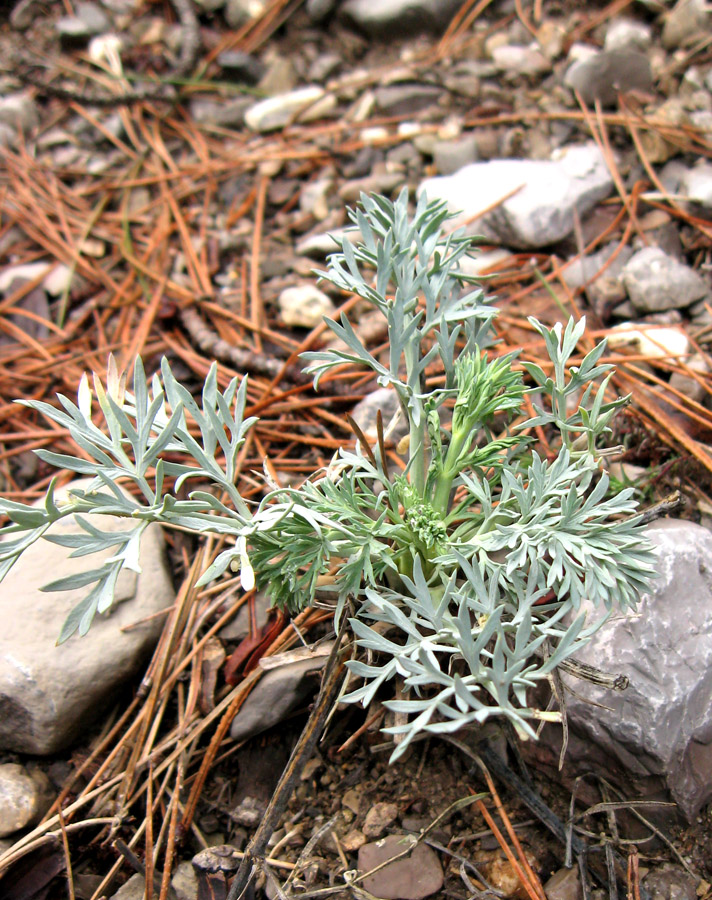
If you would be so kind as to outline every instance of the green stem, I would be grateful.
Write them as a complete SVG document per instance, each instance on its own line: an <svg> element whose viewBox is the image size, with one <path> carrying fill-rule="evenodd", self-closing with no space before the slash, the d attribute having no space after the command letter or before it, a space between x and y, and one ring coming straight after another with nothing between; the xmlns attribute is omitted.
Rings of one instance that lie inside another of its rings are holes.
<svg viewBox="0 0 712 900"><path fill-rule="evenodd" d="M464 425L456 427L454 420L451 438L441 472L437 479L433 499L433 508L443 518L447 515L452 484L459 470L458 462L472 431Z"/></svg>

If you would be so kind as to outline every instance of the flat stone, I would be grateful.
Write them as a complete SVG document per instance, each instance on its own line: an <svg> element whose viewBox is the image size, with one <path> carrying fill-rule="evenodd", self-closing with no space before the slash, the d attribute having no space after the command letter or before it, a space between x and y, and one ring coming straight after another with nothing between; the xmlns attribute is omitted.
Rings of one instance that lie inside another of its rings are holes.
<svg viewBox="0 0 712 900"><path fill-rule="evenodd" d="M697 39L701 33L705 33L709 26L710 16L710 9L705 0L679 0L666 16L662 34L662 45L668 49L674 49L681 46L685 46Z"/></svg>
<svg viewBox="0 0 712 900"><path fill-rule="evenodd" d="M547 900L582 900L583 893L577 866L568 869L564 868L560 869L548 880L544 886Z"/></svg>
<svg viewBox="0 0 712 900"><path fill-rule="evenodd" d="M686 359L690 351L691 346L690 341L684 329L672 326L668 327L642 323L623 322L611 329L608 336L608 344L611 349L616 349L622 347L628 347L637 355L643 356L650 361L663 359L673 361Z"/></svg>
<svg viewBox="0 0 712 900"><path fill-rule="evenodd" d="M243 51L231 50L220 53L216 59L217 64L232 78L246 84L253 85L257 83L264 74L264 64L256 57Z"/></svg>
<svg viewBox="0 0 712 900"><path fill-rule="evenodd" d="M390 825L396 820L398 813L398 808L396 804L385 802L376 802L369 810L364 821L362 828L364 835L368 838L376 838L381 836L387 828Z"/></svg>
<svg viewBox="0 0 712 900"><path fill-rule="evenodd" d="M643 879L643 886L649 893L651 900L697 900L701 896L697 891L697 879L692 876L680 866L671 864L664 864L649 872Z"/></svg>
<svg viewBox="0 0 712 900"><path fill-rule="evenodd" d="M376 107L383 115L390 116L410 115L431 107L437 103L442 94L442 90L435 85L415 83L399 83L378 87L375 92Z"/></svg>
<svg viewBox="0 0 712 900"><path fill-rule="evenodd" d="M651 90L653 81L650 62L644 54L632 49L620 49L601 52L590 58L573 64L567 71L565 77L565 84L580 93L583 100L587 105L593 105L597 99L605 107L616 107L619 93L635 90L647 93Z"/></svg>
<svg viewBox="0 0 712 900"><path fill-rule="evenodd" d="M583 738L571 744L566 763L572 774L593 769L626 785L629 797L631 789L647 794L665 787L689 821L712 797L712 660L712 532L687 520L660 519L645 530L657 548L657 578L650 593L643 596L637 610L616 614L578 654L577 659L611 673L622 674L630 680L626 691L609 691L577 678L572 684L577 694L567 697L568 721L573 733ZM545 727L542 742L554 740L560 746L560 728Z"/></svg>
<svg viewBox="0 0 712 900"><path fill-rule="evenodd" d="M330 298L314 285L301 285L284 289L279 295L278 304L282 320L286 325L311 329L322 323L324 316L333 317L336 308Z"/></svg>
<svg viewBox="0 0 712 900"><path fill-rule="evenodd" d="M88 593L88 588L51 593L40 591L47 582L98 566L113 550L89 557L69 558L67 548L41 540L29 547L5 577L0 594L0 619L5 622L0 639L0 748L41 755L50 754L67 747L107 705L113 693L129 678L136 674L153 648L163 626L163 617L156 617L128 630L122 629L169 606L176 596L164 557L164 541L160 526L149 526L141 542L141 575L126 570L118 579L115 604L110 615L98 615L86 637L74 636L57 647L56 642L69 611ZM104 531L127 531L127 523L111 516L91 516L91 522ZM72 534L81 531L73 519L64 519L50 527L50 534ZM74 487L86 487L90 480L74 481Z"/></svg>
<svg viewBox="0 0 712 900"><path fill-rule="evenodd" d="M668 255L658 247L646 247L634 254L625 266L621 276L631 302L639 313L650 313L673 309L683 309L711 293L711 288L707 281L692 268Z"/></svg>
<svg viewBox="0 0 712 900"><path fill-rule="evenodd" d="M433 162L439 175L451 175L466 165L476 161L478 157L478 149L477 138L474 132L453 140L435 142L432 149Z"/></svg>
<svg viewBox="0 0 712 900"><path fill-rule="evenodd" d="M0 123L4 124L23 134L29 133L39 125L39 113L34 99L28 93L15 93L0 98Z"/></svg>
<svg viewBox="0 0 712 900"><path fill-rule="evenodd" d="M680 189L688 200L712 210L712 164L704 162L685 171L680 182Z"/></svg>
<svg viewBox="0 0 712 900"><path fill-rule="evenodd" d="M6 837L37 822L44 811L41 807L41 793L38 783L22 765L11 763L0 765L0 838Z"/></svg>
<svg viewBox="0 0 712 900"><path fill-rule="evenodd" d="M369 35L382 38L391 38L396 27L398 34L438 31L445 28L454 14L461 6L460 0L344 0L338 10L339 17Z"/></svg>
<svg viewBox="0 0 712 900"><path fill-rule="evenodd" d="M332 95L327 95L320 86L306 86L290 92L270 97L250 107L245 114L245 122L250 129L257 132L266 132L282 128L294 121L310 121L328 113L335 108L336 100Z"/></svg>
<svg viewBox="0 0 712 900"><path fill-rule="evenodd" d="M470 164L452 175L427 179L420 184L419 193L425 192L430 200L444 199L453 212L459 213L452 225L467 223L467 231L515 248L534 248L543 247L561 240L573 231L575 215L582 217L600 200L608 196L614 185L602 154L596 145L591 143L569 147L555 160L502 159ZM485 215L482 211L492 206L496 207Z"/></svg>
<svg viewBox="0 0 712 900"><path fill-rule="evenodd" d="M263 14L265 10L265 4L264 0L227 0L224 10L225 19L230 28L236 29L255 19Z"/></svg>
<svg viewBox="0 0 712 900"><path fill-rule="evenodd" d="M284 663L266 671L249 695L232 723L230 735L237 741L243 741L276 725L318 688L320 670L325 666L330 645L319 646L317 654L304 649L283 654ZM274 664L275 659L261 660L261 664Z"/></svg>
<svg viewBox="0 0 712 900"><path fill-rule="evenodd" d="M435 852L425 844L421 843L416 844L416 838L411 835L399 835L395 834L373 843L367 843L358 850L358 868L361 873L365 873L403 853L410 846L415 845L410 855L389 864L363 879L362 885L369 893L385 900L421 900L439 891L444 883L444 878L441 863Z"/></svg>
<svg viewBox="0 0 712 900"><path fill-rule="evenodd" d="M516 76L520 75L529 76L541 75L551 70L551 62L538 48L537 43L530 46L506 44L493 48L491 56L493 62L498 69L511 76Z"/></svg>

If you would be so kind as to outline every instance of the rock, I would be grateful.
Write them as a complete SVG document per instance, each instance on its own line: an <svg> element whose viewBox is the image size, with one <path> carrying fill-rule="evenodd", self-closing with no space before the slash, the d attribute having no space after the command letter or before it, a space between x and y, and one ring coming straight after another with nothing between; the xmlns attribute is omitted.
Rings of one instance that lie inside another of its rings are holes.
<svg viewBox="0 0 712 900"><path fill-rule="evenodd" d="M248 829L254 829L259 825L263 818L266 810L266 804L251 796L245 796L236 808L234 808L230 814L231 819L239 825L243 826Z"/></svg>
<svg viewBox="0 0 712 900"><path fill-rule="evenodd" d="M284 323L291 326L311 329L322 323L324 315L333 317L336 308L328 296L313 285L302 285L286 288L280 293L278 301L281 317Z"/></svg>
<svg viewBox="0 0 712 900"><path fill-rule="evenodd" d="M305 185L301 188L300 195L300 211L306 215L312 215L316 220L322 221L327 218L329 212L328 199L328 195L332 192L334 185L332 178L325 177Z"/></svg>
<svg viewBox="0 0 712 900"><path fill-rule="evenodd" d="M437 103L442 94L441 88L433 85L407 82L387 85L378 87L375 92L376 107L384 116L394 116L411 115L431 107Z"/></svg>
<svg viewBox="0 0 712 900"><path fill-rule="evenodd" d="M338 11L339 17L372 37L391 38L395 27L398 34L438 31L446 27L453 15L461 6L460 0L344 0Z"/></svg>
<svg viewBox="0 0 712 900"><path fill-rule="evenodd" d="M375 442L377 438L377 415L380 410L384 431L388 439L388 431L394 417L399 412L399 402L394 389L386 387L377 389L369 394L355 406L351 413L352 417L367 438ZM408 424L401 415L394 431L389 438L396 442L408 432Z"/></svg>
<svg viewBox="0 0 712 900"><path fill-rule="evenodd" d="M171 878L171 884L176 900L197 900L199 891L198 881L193 865L189 862L185 861L178 864ZM145 877L140 874L134 874L115 894L111 895L112 900L144 900L146 889ZM159 895L154 893L154 899Z"/></svg>
<svg viewBox="0 0 712 900"><path fill-rule="evenodd" d="M299 80L296 70L292 61L288 56L274 55L267 62L267 68L258 85L258 89L265 95L270 97L276 95L288 94L296 89Z"/></svg>
<svg viewBox="0 0 712 900"><path fill-rule="evenodd" d="M622 347L630 347L635 354L643 356L648 360L673 359L685 359L690 351L690 341L683 329L672 327L662 327L640 323L624 322L611 329L608 336L608 344L611 349Z"/></svg>
<svg viewBox="0 0 712 900"><path fill-rule="evenodd" d="M632 49L602 51L591 58L573 64L566 72L564 83L579 93L586 104L592 106L597 99L605 107L614 107L617 103L619 93L635 90L647 93L651 90L653 81L651 67L648 59L644 54Z"/></svg>
<svg viewBox="0 0 712 900"><path fill-rule="evenodd" d="M368 841L363 832L354 828L341 838L340 841L343 848L346 852L356 852Z"/></svg>
<svg viewBox="0 0 712 900"><path fill-rule="evenodd" d="M564 868L560 869L548 880L544 886L547 900L582 900L583 895L578 868L574 867L568 869Z"/></svg>
<svg viewBox="0 0 712 900"><path fill-rule="evenodd" d="M670 381L670 387L679 392L684 396L698 403L702 403L708 394L708 390L705 386L705 379L698 380L691 374L676 371L671 374ZM685 359L685 365L688 370L704 375L708 375L710 371L706 358L702 354L696 353Z"/></svg>
<svg viewBox="0 0 712 900"><path fill-rule="evenodd" d="M163 555L164 540L159 526L150 526L145 533L141 545L141 575L126 570L118 580L115 605L110 615L98 615L87 636L75 637L56 647L56 642L67 614L87 592L86 588L47 594L39 589L49 581L95 567L113 551L91 557L69 558L67 549L41 540L29 547L6 576L0 594L0 617L5 623L0 639L0 747L37 755L50 754L68 746L106 706L112 693L138 670L153 647L164 624L160 616L123 632L123 628L168 607L176 595ZM92 523L106 531L127 531L126 523L114 517L91 516ZM51 527L49 534L71 534L80 531L73 519L65 519ZM89 479L73 482L75 487L87 486Z"/></svg>
<svg viewBox="0 0 712 900"><path fill-rule="evenodd" d="M575 682L576 695L567 699L568 722L572 730L584 738L571 746L566 762L576 771L600 771L608 778L617 777L630 792L631 784L648 793L663 784L689 821L712 796L709 774L712 755L712 532L689 521L666 519L648 526L647 533L658 549L658 577L650 594L644 595L637 610L616 614L577 655L577 660L629 678L629 687L623 692L608 691L580 679ZM554 733L560 742L560 730L546 728L542 740L549 741Z"/></svg>
<svg viewBox="0 0 712 900"><path fill-rule="evenodd" d="M137 873L132 876L120 887L118 891L111 896L112 900L144 900L146 890L146 885L144 876Z"/></svg>
<svg viewBox="0 0 712 900"><path fill-rule="evenodd" d="M191 116L197 124L216 125L226 128L242 128L245 121L245 114L252 104L251 98L243 96L229 99L213 100L207 97L195 97L190 102L190 108Z"/></svg>
<svg viewBox="0 0 712 900"><path fill-rule="evenodd" d="M667 49L673 49L689 44L698 38L709 26L709 6L705 0L677 0L676 4L666 17L662 33L662 44Z"/></svg>
<svg viewBox="0 0 712 900"><path fill-rule="evenodd" d="M706 280L693 269L669 256L657 247L646 247L634 254L624 267L621 276L631 302L639 313L650 313L673 309L683 309L710 293L711 289Z"/></svg>
<svg viewBox="0 0 712 900"><path fill-rule="evenodd" d="M76 16L65 16L56 21L56 27L57 32L62 48L66 50L71 50L81 48L86 46L92 36L92 32L88 29L82 20Z"/></svg>
<svg viewBox="0 0 712 900"><path fill-rule="evenodd" d="M627 246L620 249L617 242L612 242L593 254L579 258L567 264L562 271L562 276L566 284L573 289L584 287L595 281L598 274L614 253L618 251L616 257L605 270L603 277L616 278L620 275L625 264L631 258L633 251Z"/></svg>
<svg viewBox="0 0 712 900"><path fill-rule="evenodd" d="M644 51L650 47L652 40L652 31L649 25L634 19L620 18L614 18L608 24L604 41L604 51L634 49Z"/></svg>
<svg viewBox="0 0 712 900"><path fill-rule="evenodd" d="M702 162L692 168L685 170L680 182L680 189L687 199L708 209L712 209L712 163Z"/></svg>
<svg viewBox="0 0 712 900"><path fill-rule="evenodd" d="M384 833L388 826L392 824L396 819L398 814L398 808L396 804L385 802L376 802L369 810L364 821L362 828L364 835L368 838L378 838Z"/></svg>
<svg viewBox="0 0 712 900"><path fill-rule="evenodd" d="M358 868L361 873L368 872L387 861L402 854L410 845L415 845L410 855L387 865L362 880L362 887L371 894L384 900L420 900L433 894L440 890L444 882L442 867L439 859L434 851L424 843L416 843L415 836L394 834L374 843L367 843L358 850Z"/></svg>
<svg viewBox="0 0 712 900"><path fill-rule="evenodd" d="M459 170L464 166L477 160L478 156L477 138L473 132L455 140L435 142L432 149L433 162L439 175L449 175Z"/></svg>
<svg viewBox="0 0 712 900"><path fill-rule="evenodd" d="M97 35L108 31L111 27L111 21L102 8L96 3L89 0L85 0L75 4L74 8L76 17L81 20L85 27L91 35Z"/></svg>
<svg viewBox="0 0 712 900"><path fill-rule="evenodd" d="M333 12L337 5L338 0L307 0L306 7L307 14L312 21L318 24L326 20Z"/></svg>
<svg viewBox="0 0 712 900"><path fill-rule="evenodd" d="M651 127L640 132L640 139L646 158L652 163L663 163L680 153L679 145L665 139L662 131L678 128L690 124L690 118L681 98L677 96L671 96L654 111L645 117Z"/></svg>
<svg viewBox="0 0 712 900"><path fill-rule="evenodd" d="M264 75L264 65L259 59L248 53L236 50L231 50L220 53L217 57L216 62L230 77L245 84L252 85L257 84Z"/></svg>
<svg viewBox="0 0 712 900"><path fill-rule="evenodd" d="M0 839L5 837L37 823L51 801L49 797L49 783L45 776L45 784L19 764L7 763L0 766Z"/></svg>
<svg viewBox="0 0 712 900"><path fill-rule="evenodd" d="M0 123L10 126L17 132L27 134L39 126L39 113L34 99L26 93L15 93L0 98Z"/></svg>
<svg viewBox="0 0 712 900"><path fill-rule="evenodd" d="M538 45L535 43L529 46L506 44L493 48L491 55L492 61L498 69L510 76L536 76L550 71L551 64L548 58L539 50Z"/></svg>
<svg viewBox="0 0 712 900"><path fill-rule="evenodd" d="M295 120L308 121L322 117L335 108L336 100L333 95L327 95L320 86L306 86L291 92L270 97L250 107L245 114L245 122L250 129L257 132L266 132L282 128Z"/></svg>
<svg viewBox="0 0 712 900"><path fill-rule="evenodd" d="M664 864L645 875L643 882L643 886L649 893L651 900L697 900L701 896L697 891L697 879L692 876L680 866L669 864Z"/></svg>
<svg viewBox="0 0 712 900"><path fill-rule="evenodd" d="M177 900L197 900L199 891L198 880L192 863L188 861L183 861L177 866L171 879L171 883L176 895Z"/></svg>
<svg viewBox="0 0 712 900"><path fill-rule="evenodd" d="M254 19L262 15L265 10L265 4L264 0L227 0L224 11L226 21L230 28L237 29Z"/></svg>
<svg viewBox="0 0 712 900"><path fill-rule="evenodd" d="M612 191L613 183L604 159L598 147L591 143L569 147L558 158L551 160L502 159L470 164L452 175L425 179L418 192L425 192L430 200L445 199L452 211L461 213L453 222L453 227L467 222L467 231L516 248L538 248L557 242L573 231L575 214L582 216ZM483 216L481 210L500 204Z"/></svg>
<svg viewBox="0 0 712 900"><path fill-rule="evenodd" d="M324 666L331 646L327 643L314 652L303 649L280 654L280 664L267 670L249 695L232 724L230 734L236 741L243 741L276 725L290 712L296 708L314 691L318 684L318 674ZM273 665L277 658L259 661L261 666Z"/></svg>
<svg viewBox="0 0 712 900"><path fill-rule="evenodd" d="M509 860L502 856L500 851L496 851L496 855L492 861L482 866L482 870L487 880L499 897L513 898L522 896L521 892L522 886L519 876ZM537 869L538 863L530 853L525 850L526 856L533 868Z"/></svg>

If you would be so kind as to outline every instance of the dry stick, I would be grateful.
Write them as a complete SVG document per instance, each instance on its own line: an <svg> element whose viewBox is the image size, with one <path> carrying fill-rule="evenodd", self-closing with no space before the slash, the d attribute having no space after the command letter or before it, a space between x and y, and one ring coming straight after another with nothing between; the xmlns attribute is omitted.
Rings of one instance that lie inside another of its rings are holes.
<svg viewBox="0 0 712 900"><path fill-rule="evenodd" d="M255 347L258 352L262 352L262 345L260 331L264 323L264 307L260 289L260 255L266 198L269 179L265 176L261 176L258 186L250 261L250 316L254 332Z"/></svg>
<svg viewBox="0 0 712 900"><path fill-rule="evenodd" d="M315 749L330 710L339 693L344 666L340 649L347 625L345 616L327 663L327 673L319 695L305 727L291 755L260 824L249 843L237 874L230 889L227 900L235 900L241 896L251 881L255 868L255 862L264 858L268 842L285 808L295 784Z"/></svg>

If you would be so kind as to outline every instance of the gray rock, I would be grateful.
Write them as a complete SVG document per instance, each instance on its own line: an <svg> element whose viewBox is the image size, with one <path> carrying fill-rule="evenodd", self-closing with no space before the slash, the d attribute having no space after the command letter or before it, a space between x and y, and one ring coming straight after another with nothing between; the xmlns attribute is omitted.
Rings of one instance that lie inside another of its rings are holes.
<svg viewBox="0 0 712 900"><path fill-rule="evenodd" d="M384 38L393 37L395 27L398 34L438 31L446 27L453 15L461 6L460 0L346 0L341 5L338 12L339 16L350 24L372 36Z"/></svg>
<svg viewBox="0 0 712 900"><path fill-rule="evenodd" d="M494 160L468 165L452 175L426 179L418 189L432 199L445 199L452 211L461 213L453 225L467 223L468 231L515 248L538 248L557 242L573 232L575 214L582 216L612 191L613 182L601 152L594 143L569 147L555 160L526 160L522 159ZM481 211L498 204L484 216Z"/></svg>
<svg viewBox="0 0 712 900"><path fill-rule="evenodd" d="M119 889L115 894L111 895L112 900L144 900L146 884L144 876L137 873L130 877Z"/></svg>
<svg viewBox="0 0 712 900"><path fill-rule="evenodd" d="M310 66L307 75L307 79L314 82L323 83L337 71L344 63L343 57L335 53L323 53L318 56Z"/></svg>
<svg viewBox="0 0 712 900"><path fill-rule="evenodd" d="M5 837L36 823L45 810L44 797L39 782L23 766L11 763L0 765L0 837Z"/></svg>
<svg viewBox="0 0 712 900"><path fill-rule="evenodd" d="M650 47L652 40L652 31L650 26L637 20L624 18L615 18L608 24L604 41L604 51L632 49L644 51Z"/></svg>
<svg viewBox="0 0 712 900"><path fill-rule="evenodd" d="M39 125L39 115L36 104L32 97L26 93L16 93L0 98L0 122L9 126L20 133L27 134Z"/></svg>
<svg viewBox="0 0 712 900"><path fill-rule="evenodd" d="M474 132L454 140L438 141L433 145L433 162L439 175L449 175L478 159L478 151L477 138Z"/></svg>
<svg viewBox="0 0 712 900"><path fill-rule="evenodd" d="M444 879L441 863L435 852L427 844L419 843L414 848L409 856L393 862L364 878L362 884L366 891L384 900L421 900L439 891L442 887ZM414 835L393 834L377 842L364 844L358 851L358 866L360 873L368 872L404 852L410 844L415 844L417 839Z"/></svg>
<svg viewBox="0 0 712 900"><path fill-rule="evenodd" d="M56 29L61 45L64 49L70 50L80 48L86 46L93 34L79 17L75 16L65 16L56 21Z"/></svg>
<svg viewBox="0 0 712 900"><path fill-rule="evenodd" d="M197 900L199 889L197 876L191 863L184 861L177 866L171 878L171 885L175 893L176 900ZM144 900L146 887L144 875L134 874L115 894L111 895L112 900Z"/></svg>
<svg viewBox="0 0 712 900"><path fill-rule="evenodd" d="M306 86L291 92L270 97L250 107L245 114L245 122L250 129L257 132L265 132L282 128L294 120L309 121L322 116L334 109L337 100L331 95L327 95L320 86Z"/></svg>
<svg viewBox="0 0 712 900"><path fill-rule="evenodd" d="M391 387L379 388L368 395L355 406L351 414L354 420L367 438L373 441L377 440L377 414L381 413L384 431L388 431L394 416L399 410L399 402L395 392ZM400 437L407 433L408 426L402 415L395 431L391 436L392 440L398 441Z"/></svg>
<svg viewBox="0 0 712 900"><path fill-rule="evenodd" d="M664 310L685 308L710 293L710 287L703 277L690 267L672 258L656 247L647 247L634 254L625 266L622 273L622 279L631 301L638 312L643 313L659 312Z"/></svg>
<svg viewBox="0 0 712 900"><path fill-rule="evenodd" d="M224 7L226 0L196 0L197 7L206 12L214 12Z"/></svg>
<svg viewBox="0 0 712 900"><path fill-rule="evenodd" d="M669 864L664 864L645 875L642 886L649 892L651 900L698 900L699 896L697 889L697 879L692 876L680 866Z"/></svg>
<svg viewBox="0 0 712 900"><path fill-rule="evenodd" d="M216 61L222 68L224 72L242 83L253 85L257 83L264 74L264 66L262 62L252 55L243 51L231 50L225 51L218 55Z"/></svg>
<svg viewBox="0 0 712 900"><path fill-rule="evenodd" d="M287 325L311 329L322 323L324 316L333 316L335 307L331 299L314 285L301 285L287 288L280 293L278 300L282 321Z"/></svg>
<svg viewBox="0 0 712 900"><path fill-rule="evenodd" d="M593 280L605 264L616 251L619 246L617 242L612 242L597 252L588 256L580 258L568 264L562 272L562 276L567 285L572 288L580 288ZM621 248L614 261L606 269L603 277L616 278L621 274L624 266L631 257L633 252L628 246Z"/></svg>
<svg viewBox="0 0 712 900"><path fill-rule="evenodd" d="M619 93L634 90L650 92L653 82L651 66L647 56L633 49L602 51L590 58L575 63L567 70L564 81L566 85L578 91L586 105L593 105L597 99L604 107L616 106Z"/></svg>
<svg viewBox="0 0 712 900"><path fill-rule="evenodd" d="M229 26L236 29L263 14L265 9L265 4L264 0L227 0L224 10L225 19Z"/></svg>
<svg viewBox="0 0 712 900"><path fill-rule="evenodd" d="M312 21L316 23L320 23L326 20L333 12L338 4L338 0L307 0L306 7L307 14Z"/></svg>
<svg viewBox="0 0 712 900"><path fill-rule="evenodd" d="M602 761L605 753L615 761L629 788L631 779L647 784L664 784L685 816L691 819L712 796L712 782L709 775L712 758L712 533L703 527L684 520L662 520L650 526L646 531L658 549L658 577L650 594L643 597L637 611L616 614L576 657L582 662L629 677L630 685L624 692L609 691L577 679L573 685L578 696L570 695L566 702L570 726L585 737L582 753L589 753L584 767L602 768L608 778L616 767ZM567 760L575 767L580 763L574 750Z"/></svg>
<svg viewBox="0 0 712 900"><path fill-rule="evenodd" d="M368 838L379 838L392 823L396 820L398 813L398 808L395 803L383 802L376 802L367 812L362 828L363 834Z"/></svg>
<svg viewBox="0 0 712 900"><path fill-rule="evenodd" d="M216 125L228 128L242 128L244 124L245 114L252 104L252 98L245 96L218 101L205 97L197 97L191 100L190 104L191 116L198 124Z"/></svg>
<svg viewBox="0 0 712 900"><path fill-rule="evenodd" d="M31 26L37 17L37 9L40 4L39 0L19 0L15 4L10 15L10 22L13 28L20 30L25 30Z"/></svg>
<svg viewBox="0 0 712 900"><path fill-rule="evenodd" d="M69 559L67 549L41 540L27 549L4 580L0 594L0 619L5 623L0 638L0 747L40 755L53 753L69 745L100 710L105 708L111 694L127 679L135 674L151 651L164 624L160 616L124 632L124 628L169 606L175 595L163 554L164 541L160 528L152 526L145 532L141 549L142 573L124 572L119 579L116 592L117 601L111 615L98 615L89 633L84 638L74 637L57 647L56 641L68 612L86 595L86 588L56 593L41 592L41 587L51 580L96 567L112 550L88 559L84 557ZM126 523L111 516L92 518L92 522L105 531L126 531ZM69 518L53 525L49 533L77 533L80 528ZM88 484L86 480L73 483L80 487Z"/></svg>
<svg viewBox="0 0 712 900"><path fill-rule="evenodd" d="M666 17L662 34L662 43L665 48L672 49L689 44L696 39L709 27L710 13L710 8L706 0L679 0Z"/></svg>
<svg viewBox="0 0 712 900"><path fill-rule="evenodd" d="M84 25L90 34L95 35L100 34L109 30L111 26L111 21L102 8L96 3L85 0L85 2L80 2L75 5L75 15Z"/></svg>
<svg viewBox="0 0 712 900"><path fill-rule="evenodd" d="M397 83L376 88L375 95L377 109L385 116L411 115L433 106L437 103L443 91L438 87L433 85L417 83Z"/></svg>
<svg viewBox="0 0 712 900"><path fill-rule="evenodd" d="M564 868L560 869L544 884L547 900L582 900L583 893L579 875L578 867L574 867L568 869Z"/></svg>
<svg viewBox="0 0 712 900"><path fill-rule="evenodd" d="M235 740L240 741L261 733L277 724L290 712L298 707L318 686L318 676L326 661L330 645L320 646L318 654L303 650L282 654L283 660L295 659L267 670L249 695L232 724L230 733ZM277 660L261 660L261 665L272 664Z"/></svg>
<svg viewBox="0 0 712 900"><path fill-rule="evenodd" d="M499 70L511 76L516 76L520 75L529 76L541 75L551 70L551 62L541 51L536 44L530 46L505 44L493 48L491 55L492 61Z"/></svg>

